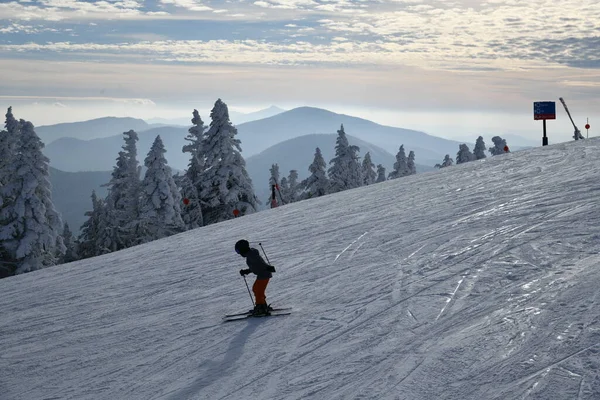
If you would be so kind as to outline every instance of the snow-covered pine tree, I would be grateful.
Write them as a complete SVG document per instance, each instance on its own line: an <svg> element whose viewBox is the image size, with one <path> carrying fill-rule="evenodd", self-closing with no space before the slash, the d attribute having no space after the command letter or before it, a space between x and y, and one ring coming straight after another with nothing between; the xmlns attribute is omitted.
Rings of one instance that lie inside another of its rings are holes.
<svg viewBox="0 0 600 400"><path fill-rule="evenodd" d="M417 173L416 168L415 158L415 154L414 151L411 150L409 153L407 163L407 167L408 173L409 175L413 175Z"/></svg>
<svg viewBox="0 0 600 400"><path fill-rule="evenodd" d="M137 147L138 135L134 130L124 132L124 144L118 156L116 165L113 170L110 182L107 184L109 192L106 201L106 230L101 231L103 245L110 251L117 251L138 244L136 228L138 227L139 211L140 173L141 169L137 157Z"/></svg>
<svg viewBox="0 0 600 400"><path fill-rule="evenodd" d="M14 174L12 167L13 160L16 155L16 149L20 127L19 129L19 123L14 117L12 113L12 107L9 107L6 114L5 127L7 129L0 132L0 187L6 184ZM2 207L2 195L0 192L0 207Z"/></svg>
<svg viewBox="0 0 600 400"><path fill-rule="evenodd" d="M246 164L241 154L240 140L235 138L237 130L230 122L227 105L218 98L211 112L211 123L203 142L203 150L206 157L205 172L203 176L201 198L206 205L203 211L205 225L211 224L233 218L233 210L238 209L242 215L256 212L258 208L258 200L254 192L252 182L245 168Z"/></svg>
<svg viewBox="0 0 600 400"><path fill-rule="evenodd" d="M310 198L323 196L329 193L328 190L330 185L326 173L326 164L321 152L320 148L316 147L315 153L313 161L308 169L311 175L300 183L300 187L304 188L304 193L302 194L302 198Z"/></svg>
<svg viewBox="0 0 600 400"><path fill-rule="evenodd" d="M91 196L92 202L92 210L84 213L88 218L81 227L81 232L78 239L79 245L79 256L83 259L93 257L100 254L104 254L100 250L98 245L100 233L100 229L102 225L101 219L105 216L104 208L105 206L103 200L98 198L95 191L93 191Z"/></svg>
<svg viewBox="0 0 600 400"><path fill-rule="evenodd" d="M49 178L49 159L43 155L42 150L44 145L36 134L32 123L21 119L18 124L20 131L15 149L16 153L12 160L14 174L3 188L10 196L3 196L4 203L0 215L0 250L9 263L15 263L17 274L33 271L56 264L65 252L61 234L62 226L62 221L52 202L51 186Z"/></svg>
<svg viewBox="0 0 600 400"><path fill-rule="evenodd" d="M62 234L63 242L65 246L65 252L62 258L61 263L67 263L75 261L79 259L78 254L78 246L72 233L67 222L65 222L63 226L63 230Z"/></svg>
<svg viewBox="0 0 600 400"><path fill-rule="evenodd" d="M206 128L197 110L193 109L193 117L191 121L193 125L188 131L188 136L184 139L190 142L182 147L182 152L190 154L190 161L184 175L178 183L181 187L182 196L187 200L182 209L182 217L188 230L203 226L202 203L199 195L202 191L203 175L205 167L205 161L202 147Z"/></svg>
<svg viewBox="0 0 600 400"><path fill-rule="evenodd" d="M288 197L289 189L289 185L287 177L282 177L279 186L279 190L280 194L283 199L283 204L288 204L289 202Z"/></svg>
<svg viewBox="0 0 600 400"><path fill-rule="evenodd" d="M114 205L111 203L104 201L102 204L98 227L98 233L95 244L97 255L107 254L116 250L113 249L117 248L117 242L115 241L118 237L114 233L120 234L120 231L116 230L113 224L115 212ZM135 221L131 222L135 224Z"/></svg>
<svg viewBox="0 0 600 400"><path fill-rule="evenodd" d="M295 202L299 200L299 196L300 186L298 182L298 170L291 170L287 179L287 183L286 194L285 199L287 203L291 203Z"/></svg>
<svg viewBox="0 0 600 400"><path fill-rule="evenodd" d="M362 173L363 185L369 185L375 183L377 176L375 170L375 166L371 159L370 152L367 152L363 160L362 165Z"/></svg>
<svg viewBox="0 0 600 400"><path fill-rule="evenodd" d="M270 173L269 184L269 193L271 193L273 185L277 185L276 188L277 188L279 184L280 180L280 175L279 168L278 164L272 164L271 168L269 169ZM271 195L268 199L265 204L265 205L273 207ZM280 200L276 189L275 198L276 204L280 206Z"/></svg>
<svg viewBox="0 0 600 400"><path fill-rule="evenodd" d="M408 167L408 162L403 145L401 145L398 152L396 156L396 161L393 166L394 170L389 173L388 179L396 179L405 176L410 175Z"/></svg>
<svg viewBox="0 0 600 400"><path fill-rule="evenodd" d="M200 197L197 190L197 186L193 184L187 174L180 176L178 175L173 178L176 184L180 189L182 200L182 219L184 222L186 230L194 229L203 226L203 217Z"/></svg>
<svg viewBox="0 0 600 400"><path fill-rule="evenodd" d="M504 149L506 145L507 147L506 140L498 136L494 136L492 139L493 144L494 142L494 147L490 147L489 150L492 155L493 156L498 155L506 153Z"/></svg>
<svg viewBox="0 0 600 400"><path fill-rule="evenodd" d="M433 167L438 168L442 168L452 166L454 161L453 160L448 154L447 154L444 159L442 163L443 164L437 164Z"/></svg>
<svg viewBox="0 0 600 400"><path fill-rule="evenodd" d="M476 142L473 153L476 160L478 160L486 158L486 154L485 153L486 149L483 137L479 136L476 141Z"/></svg>
<svg viewBox="0 0 600 400"><path fill-rule="evenodd" d="M171 170L165 157L166 152L161 137L157 136L144 162L146 169L145 175L141 185L140 204L139 208L140 212L137 232L139 233L138 242L145 243L185 231L185 225L181 215L181 196L173 178Z"/></svg>
<svg viewBox="0 0 600 400"><path fill-rule="evenodd" d="M468 162L473 161L475 160L475 156L471 152L467 144L460 144L459 146L459 150L457 153L456 160L456 164L460 164Z"/></svg>
<svg viewBox="0 0 600 400"><path fill-rule="evenodd" d="M20 130L19 124L12 114L12 107L9 107L6 114L5 130L0 131L0 227L9 221L13 218L12 213L15 200L19 193L19 186L11 182L17 177L16 165L14 159L17 153L16 149ZM16 261L9 251L3 249L2 239L0 237L0 267L5 271L2 275L13 275L16 268Z"/></svg>
<svg viewBox="0 0 600 400"><path fill-rule="evenodd" d="M386 181L386 169L382 164L378 164L377 167L377 176L376 183L378 183Z"/></svg>
<svg viewBox="0 0 600 400"><path fill-rule="evenodd" d="M340 130L337 131L338 135L336 142L336 153L334 158L330 162L331 166L328 171L329 178L331 187L330 191L333 193L355 188L362 186L361 166L358 160L358 153L360 150L358 146L351 145L350 146L342 123Z"/></svg>

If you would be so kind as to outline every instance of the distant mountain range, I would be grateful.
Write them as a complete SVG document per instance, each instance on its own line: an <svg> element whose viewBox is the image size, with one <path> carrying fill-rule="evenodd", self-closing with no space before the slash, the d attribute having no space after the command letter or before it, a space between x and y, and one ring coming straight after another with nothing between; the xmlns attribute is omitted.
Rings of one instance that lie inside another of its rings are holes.
<svg viewBox="0 0 600 400"><path fill-rule="evenodd" d="M251 121L270 117L276 115L285 111L285 110L275 106L270 106L269 108L249 113L243 113L229 110L230 121L235 125L237 125ZM189 117L171 118L166 119L164 118L158 118L148 119L147 122L152 124L169 125L182 126L189 127L192 115L191 112ZM208 115L202 119L206 122Z"/></svg>
<svg viewBox="0 0 600 400"><path fill-rule="evenodd" d="M244 157L248 158L286 140L302 136L323 133L335 134L343 123L347 134L387 150L394 156L403 143L406 151L415 150L417 163L432 166L440 162L446 154L455 155L461 142L431 136L419 131L384 126L362 119L311 107L301 107L260 120L244 123L237 126ZM53 167L65 171L73 172L85 170L111 170L123 143L122 132L129 130L126 125L121 125L113 136L87 140L70 137L64 137L47 144L45 153L51 160ZM156 136L160 135L167 150L166 157L172 167L183 170L187 167L189 157L180 150L186 143L187 127L164 126L156 127L145 124L146 130L139 131L138 153L142 161ZM84 123L77 123L76 127L80 131L88 131ZM91 120L93 127L98 124L98 120ZM138 123L127 119L125 123Z"/></svg>
<svg viewBox="0 0 600 400"><path fill-rule="evenodd" d="M35 127L35 130L42 141L47 145L61 138L73 138L83 140L88 140L116 135L121 132L128 131L132 129L138 132L147 130L154 127L142 119L113 117L105 117L86 121L69 123L63 123L52 125Z"/></svg>

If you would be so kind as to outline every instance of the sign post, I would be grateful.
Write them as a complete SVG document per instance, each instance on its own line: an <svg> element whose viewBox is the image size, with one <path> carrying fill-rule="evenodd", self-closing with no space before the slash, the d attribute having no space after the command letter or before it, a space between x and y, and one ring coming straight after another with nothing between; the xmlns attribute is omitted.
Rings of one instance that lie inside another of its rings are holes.
<svg viewBox="0 0 600 400"><path fill-rule="evenodd" d="M551 119L556 119L556 111L555 102L549 101L545 101L541 102L534 102L534 120L543 120L543 132L542 145L544 146L548 145L548 139L546 133L546 120Z"/></svg>
<svg viewBox="0 0 600 400"><path fill-rule="evenodd" d="M589 137L589 128L590 130L589 118L588 118L585 126L586 130L586 135L588 139Z"/></svg>

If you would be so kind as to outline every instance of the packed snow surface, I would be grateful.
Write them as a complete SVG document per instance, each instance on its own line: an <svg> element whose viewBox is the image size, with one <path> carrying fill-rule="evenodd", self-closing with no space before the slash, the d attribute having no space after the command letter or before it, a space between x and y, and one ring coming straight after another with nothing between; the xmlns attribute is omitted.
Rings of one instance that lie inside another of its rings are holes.
<svg viewBox="0 0 600 400"><path fill-rule="evenodd" d="M198 229L113 254L0 280L0 399L199 399L222 400L253 399L600 399L600 300L598 296L600 285L600 140L591 139L498 156L289 205ZM238 271L246 265L232 248L240 237L262 244L277 271L266 292L273 306L293 306L293 315L222 323L222 315L251 308L250 295Z"/></svg>

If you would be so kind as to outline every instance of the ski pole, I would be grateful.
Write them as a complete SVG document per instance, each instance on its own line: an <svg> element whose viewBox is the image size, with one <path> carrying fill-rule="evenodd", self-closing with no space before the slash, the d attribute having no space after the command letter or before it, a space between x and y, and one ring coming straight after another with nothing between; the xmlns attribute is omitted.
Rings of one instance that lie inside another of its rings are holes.
<svg viewBox="0 0 600 400"><path fill-rule="evenodd" d="M271 264L265 251L262 245L263 244L259 242L259 246L260 246L263 252L263 254L264 254L268 264L270 265Z"/></svg>
<svg viewBox="0 0 600 400"><path fill-rule="evenodd" d="M253 305L254 308L255 305L254 300L251 293L245 276L243 276L247 289L251 299L251 301Z"/></svg>

